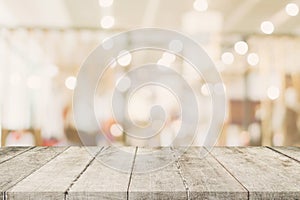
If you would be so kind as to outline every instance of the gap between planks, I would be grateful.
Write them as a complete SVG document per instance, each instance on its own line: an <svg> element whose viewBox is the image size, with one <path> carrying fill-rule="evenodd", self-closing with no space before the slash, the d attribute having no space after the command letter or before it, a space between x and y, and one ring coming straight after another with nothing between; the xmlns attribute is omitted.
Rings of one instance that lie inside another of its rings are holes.
<svg viewBox="0 0 300 200"><path fill-rule="evenodd" d="M102 147L96 154L89 162L86 166L72 182L66 191L65 196L65 200L67 194L70 189L94 161L99 154L105 149L108 149ZM187 197L189 200L189 189L188 184L183 175L181 171L180 161L178 157L175 153L176 153L172 147L171 148L171 149L173 153L172 157L173 155L176 159L175 161L178 171L179 175L180 175L184 185L187 190ZM232 176L247 192L248 200L249 198L249 192L247 188L226 168L213 154L204 147L205 150ZM135 147L135 152L130 172L129 180L127 190L127 200L129 197L129 190L131 182L133 172L135 165L135 159L136 161L138 147ZM283 155L287 157L300 163L300 161L285 154L271 147L263 147L282 155ZM40 167L34 170L33 171L32 173L39 169L58 156L67 150L70 147L68 147L59 153ZM14 156L15 157L30 150L35 148L36 147L32 147L27 150L25 150ZM3 192L3 199L7 200L6 192L7 191ZM26 178L27 176L20 180L19 182ZM18 182L14 184L15 186ZM50 147L46 147L44 148L48 148ZM8 159L9 160L12 158Z"/></svg>
<svg viewBox="0 0 300 200"><path fill-rule="evenodd" d="M127 190L126 195L127 193L126 197L127 195L126 199L129 200L129 193L131 181L134 168L136 158L137 154L138 147L136 145L135 150L135 152L132 165L130 174L129 179Z"/></svg>
<svg viewBox="0 0 300 200"><path fill-rule="evenodd" d="M18 153L5 160L1 161L0 164L1 164L10 160L26 152L35 148L37 147L35 146L31 146L33 147L29 147Z"/></svg>
<svg viewBox="0 0 300 200"><path fill-rule="evenodd" d="M208 153L210 155L226 170L242 187L247 191L247 199L249 200L250 198L250 193L248 189L232 174L217 158L210 152L212 151L209 151L204 145L203 147ZM222 148L226 148L228 147L224 147Z"/></svg>
<svg viewBox="0 0 300 200"><path fill-rule="evenodd" d="M297 162L298 163L300 163L300 161L295 158L294 158L291 156L287 155L287 154L275 149L271 147L266 146L266 148L277 153L287 157Z"/></svg>
<svg viewBox="0 0 300 200"><path fill-rule="evenodd" d="M186 180L183 175L181 168L180 161L178 155L176 155L176 152L173 147L170 147L170 149L171 149L173 153L173 157L175 158L175 163L179 174L183 182L184 187L185 187L187 198L187 200L190 200L190 190L188 186L188 184Z"/></svg>
<svg viewBox="0 0 300 200"><path fill-rule="evenodd" d="M35 169L30 173L18 181L13 185L7 188L6 191L3 192L3 200L7 200L7 191L16 185L20 182L25 179L33 173L38 170L42 167L46 165L49 162L61 154L66 151L69 147L67 147L62 151L60 152L52 158L39 167ZM30 148L28 151L33 149L37 147L32 147L34 148ZM47 149L52 147L44 147L44 149ZM17 155L19 155L23 154L21 153L19 154ZM22 153L28 152L26 151Z"/></svg>
<svg viewBox="0 0 300 200"><path fill-rule="evenodd" d="M101 147L99 150L87 164L84 168L79 174L71 183L67 189L64 196L64 200L67 200L67 196L69 191L76 182L81 176L88 168L94 161L99 154L104 150L108 149L110 147Z"/></svg>

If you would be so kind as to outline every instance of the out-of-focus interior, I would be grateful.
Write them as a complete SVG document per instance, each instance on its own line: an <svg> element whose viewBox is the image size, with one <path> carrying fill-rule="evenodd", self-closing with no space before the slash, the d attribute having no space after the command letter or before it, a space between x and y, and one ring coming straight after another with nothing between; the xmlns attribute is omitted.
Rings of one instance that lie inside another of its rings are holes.
<svg viewBox="0 0 300 200"><path fill-rule="evenodd" d="M76 76L81 66L90 53L107 38L115 34L137 28L148 27L166 28L184 33L200 44L214 62L223 79L227 99L226 120L216 145L240 146L257 145L300 145L300 20L299 9L300 1L264 0L134 0L130 1L114 0L0 0L0 23L1 27L0 48L0 77L1 141L2 146L17 145L78 145L82 144L77 132L73 117L72 97L76 84ZM149 119L149 105L160 104L168 111L169 115L166 126L157 137L140 143L128 138L122 130L122 125L116 122L111 111L109 98L121 74L145 63L157 63L173 68L184 77L194 90L199 91L198 100L200 111L199 134L206 131L212 114L210 96L208 89L209 85L202 79L184 59L162 51L145 50L127 54L112 64L103 77L101 89L95 93L96 114L102 130L85 133L97 145L107 145L107 137L112 144L151 146L165 146L170 144L180 123L177 101L171 94L156 86L145 87L138 91L129 106L130 116L136 123L145 124ZM201 145L201 137L195 139L194 145Z"/></svg>

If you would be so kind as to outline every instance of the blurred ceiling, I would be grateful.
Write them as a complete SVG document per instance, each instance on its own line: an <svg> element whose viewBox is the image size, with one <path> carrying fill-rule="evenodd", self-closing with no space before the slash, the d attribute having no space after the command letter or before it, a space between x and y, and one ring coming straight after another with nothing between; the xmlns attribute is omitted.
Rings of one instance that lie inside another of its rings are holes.
<svg viewBox="0 0 300 200"><path fill-rule="evenodd" d="M194 13L193 27L201 27L216 23L208 17L196 20L197 13L193 9L193 0L133 0L129 1L119 0L115 0L111 8L101 8L97 0L5 0L0 0L0 25L4 27L30 27L53 28L78 28L101 29L100 22L101 17L108 14L114 16L115 20L114 30L122 30L140 27L151 26L167 28L179 30L183 30L183 17L188 13ZM300 5L300 1L274 0L208 0L209 8L207 13L218 13L222 19L222 24L219 30L225 33L250 34L256 33L261 34L260 25L262 21L269 20L275 25L275 30L274 34L279 34L300 35L300 15L293 17L288 16L284 10L287 3L293 2Z"/></svg>

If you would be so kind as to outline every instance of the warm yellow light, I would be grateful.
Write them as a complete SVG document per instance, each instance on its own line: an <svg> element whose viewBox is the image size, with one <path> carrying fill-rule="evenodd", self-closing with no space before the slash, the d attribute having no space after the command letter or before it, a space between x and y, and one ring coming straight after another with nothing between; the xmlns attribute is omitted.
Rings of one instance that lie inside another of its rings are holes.
<svg viewBox="0 0 300 200"><path fill-rule="evenodd" d="M193 4L194 9L197 11L202 12L207 10L208 8L208 4L207 0L195 0Z"/></svg>
<svg viewBox="0 0 300 200"><path fill-rule="evenodd" d="M221 57L222 62L227 65L229 65L233 64L234 60L234 55L230 52L224 52Z"/></svg>
<svg viewBox="0 0 300 200"><path fill-rule="evenodd" d="M101 27L105 29L108 29L113 27L115 23L115 20L113 16L104 16L101 20Z"/></svg>
<svg viewBox="0 0 300 200"><path fill-rule="evenodd" d="M288 3L290 4L287 4L285 8L286 12L289 16L297 16L299 12L299 8L297 4L293 3Z"/></svg>
<svg viewBox="0 0 300 200"><path fill-rule="evenodd" d="M65 81L65 85L68 89L73 90L75 89L77 80L76 77L72 76L68 77Z"/></svg>
<svg viewBox="0 0 300 200"><path fill-rule="evenodd" d="M280 95L280 91L278 87L274 86L270 86L267 90L267 94L268 98L272 100L276 100Z"/></svg>
<svg viewBox="0 0 300 200"><path fill-rule="evenodd" d="M239 41L235 43L234 48L237 54L241 55L245 55L248 51L248 44L246 42L242 41Z"/></svg>
<svg viewBox="0 0 300 200"><path fill-rule="evenodd" d="M123 51L121 51L118 56L117 63L118 61L119 65L123 66L127 66L131 63L132 57L131 53L125 50Z"/></svg>
<svg viewBox="0 0 300 200"><path fill-rule="evenodd" d="M204 84L203 84L201 88L201 92L203 96L209 96L210 94L210 88L212 87L211 84L206 83Z"/></svg>
<svg viewBox="0 0 300 200"><path fill-rule="evenodd" d="M266 34L271 34L273 33L275 28L274 27L273 23L269 21L265 21L261 23L261 31Z"/></svg>
<svg viewBox="0 0 300 200"><path fill-rule="evenodd" d="M259 56L255 53L250 53L247 57L247 61L249 65L254 66L256 66L259 62Z"/></svg>
<svg viewBox="0 0 300 200"><path fill-rule="evenodd" d="M115 137L119 137L123 135L123 127L119 124L113 124L110 128L110 130L111 134Z"/></svg>
<svg viewBox="0 0 300 200"><path fill-rule="evenodd" d="M164 52L163 55L163 59L166 60L166 61L171 63L175 61L176 59L176 55L173 54L168 52Z"/></svg>

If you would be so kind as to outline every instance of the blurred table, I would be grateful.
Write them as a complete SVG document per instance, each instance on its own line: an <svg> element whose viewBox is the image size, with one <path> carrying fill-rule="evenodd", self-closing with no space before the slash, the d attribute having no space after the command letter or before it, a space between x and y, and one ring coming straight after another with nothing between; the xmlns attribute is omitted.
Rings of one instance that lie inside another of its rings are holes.
<svg viewBox="0 0 300 200"><path fill-rule="evenodd" d="M0 188L1 194L0 199L115 199L300 199L300 147L217 147L208 153L207 148L197 147L190 147L184 155L179 154L183 148L167 148L149 149L133 147L124 147L120 148L112 147L8 147L0 149Z"/></svg>

